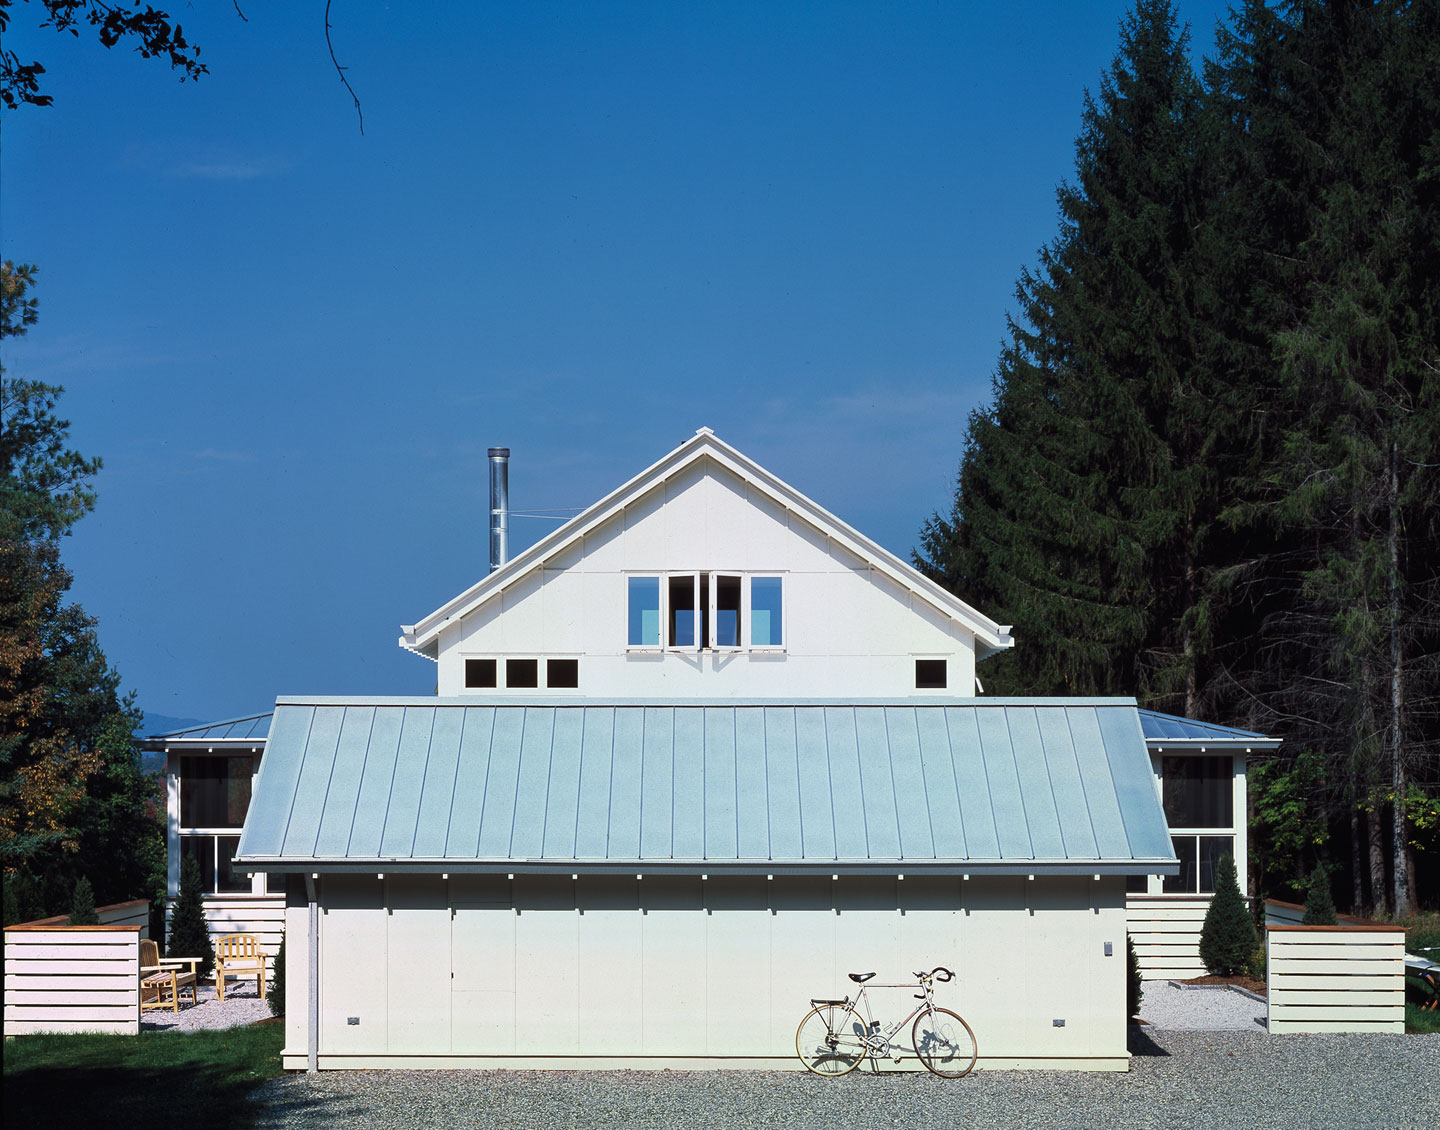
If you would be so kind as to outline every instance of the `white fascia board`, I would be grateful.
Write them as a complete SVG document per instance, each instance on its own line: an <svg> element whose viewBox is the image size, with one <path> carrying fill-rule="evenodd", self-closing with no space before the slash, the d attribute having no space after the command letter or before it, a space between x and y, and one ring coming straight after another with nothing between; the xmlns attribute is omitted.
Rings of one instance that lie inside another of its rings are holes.
<svg viewBox="0 0 1440 1130"><path fill-rule="evenodd" d="M421 620L398 638L399 646L434 660L438 655L438 636L445 624L463 616L555 554L562 551L701 457L710 457L745 481L757 486L782 507L794 513L971 632L982 647L979 659L1014 645L1009 626L999 625L968 605L719 438L709 428L702 428L690 439L553 532Z"/></svg>
<svg viewBox="0 0 1440 1130"><path fill-rule="evenodd" d="M1284 739L1258 736L1251 738L1232 737L1178 738L1145 738L1147 748L1152 752L1162 752L1166 750L1174 750L1178 752L1211 750L1229 752L1240 750L1271 750L1279 748Z"/></svg>
<svg viewBox="0 0 1440 1130"><path fill-rule="evenodd" d="M1106 860L944 859L788 860L646 859L513 858L471 859L436 857L287 857L237 855L234 864L247 870L280 873L301 871L331 874L432 874L438 872L454 874L570 874L578 872L593 875L804 875L827 874L892 876L898 874L1004 876L1068 876L1089 879L1095 875L1178 875L1179 863L1175 858Z"/></svg>

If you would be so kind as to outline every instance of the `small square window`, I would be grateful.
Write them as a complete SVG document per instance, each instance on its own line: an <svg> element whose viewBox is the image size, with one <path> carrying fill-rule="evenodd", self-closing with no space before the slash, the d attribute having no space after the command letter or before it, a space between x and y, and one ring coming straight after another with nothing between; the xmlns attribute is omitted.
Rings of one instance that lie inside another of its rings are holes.
<svg viewBox="0 0 1440 1130"><path fill-rule="evenodd" d="M915 685L917 689L945 689L947 685L947 660L941 659L916 659L915 664Z"/></svg>
<svg viewBox="0 0 1440 1130"><path fill-rule="evenodd" d="M546 661L547 677L547 688L570 689L578 688L578 659L550 659Z"/></svg>
<svg viewBox="0 0 1440 1130"><path fill-rule="evenodd" d="M465 687L470 688L497 688L497 661L493 659L466 659L465 664Z"/></svg>
<svg viewBox="0 0 1440 1130"><path fill-rule="evenodd" d="M538 659L508 659L506 663L506 687L511 688L536 688L538 684Z"/></svg>

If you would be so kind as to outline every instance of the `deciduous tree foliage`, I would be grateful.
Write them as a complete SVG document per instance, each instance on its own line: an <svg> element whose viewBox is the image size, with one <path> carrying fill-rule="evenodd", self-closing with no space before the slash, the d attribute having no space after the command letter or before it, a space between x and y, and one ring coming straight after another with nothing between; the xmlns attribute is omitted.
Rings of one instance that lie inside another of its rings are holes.
<svg viewBox="0 0 1440 1130"><path fill-rule="evenodd" d="M1017 286L1018 312L996 369L993 403L968 422L953 508L926 524L916 563L1015 632L1017 648L990 666L986 689L1012 693L1135 693L1149 706L1285 736L1257 847L1273 870L1251 872L1295 892L1314 863L1337 845L1351 844L1352 903L1409 912L1417 821L1440 790L1440 4L1350 0L1243 3L1217 33L1217 54L1197 81L1168 0L1142 0L1122 24L1118 56L1084 111L1073 183L1059 190L1060 232ZM1298 837L1278 813L1299 803L1318 829Z"/></svg>
<svg viewBox="0 0 1440 1130"><path fill-rule="evenodd" d="M39 382L15 379L0 369L0 862L12 894L6 909L23 917L62 912L82 867L102 903L149 893L158 871L163 875L163 832L156 784L142 775L131 735L140 719L130 699L119 696L120 679L100 650L93 619L66 597L72 578L60 560L60 539L95 503L89 483L101 464L68 448L68 423L54 413L61 390ZM0 340L24 333L35 321L34 268L5 262L0 271Z"/></svg>

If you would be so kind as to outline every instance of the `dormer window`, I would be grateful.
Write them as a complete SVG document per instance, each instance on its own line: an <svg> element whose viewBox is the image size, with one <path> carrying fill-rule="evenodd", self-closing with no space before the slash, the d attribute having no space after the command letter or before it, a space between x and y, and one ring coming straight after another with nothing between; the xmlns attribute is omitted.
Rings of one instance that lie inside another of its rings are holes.
<svg viewBox="0 0 1440 1130"><path fill-rule="evenodd" d="M720 572L690 572L656 576L628 576L627 645L630 649L711 650L777 649L783 648L783 577Z"/></svg>

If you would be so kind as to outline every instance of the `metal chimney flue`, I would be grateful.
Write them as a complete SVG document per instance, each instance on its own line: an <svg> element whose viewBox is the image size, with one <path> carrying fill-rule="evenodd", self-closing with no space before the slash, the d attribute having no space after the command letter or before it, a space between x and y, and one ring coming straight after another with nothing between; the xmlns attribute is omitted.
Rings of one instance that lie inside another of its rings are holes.
<svg viewBox="0 0 1440 1130"><path fill-rule="evenodd" d="M489 545L490 554L489 571L494 571L505 564L509 557L508 546L509 507L508 502L508 464L510 453L509 448L488 448L490 478L490 522Z"/></svg>

